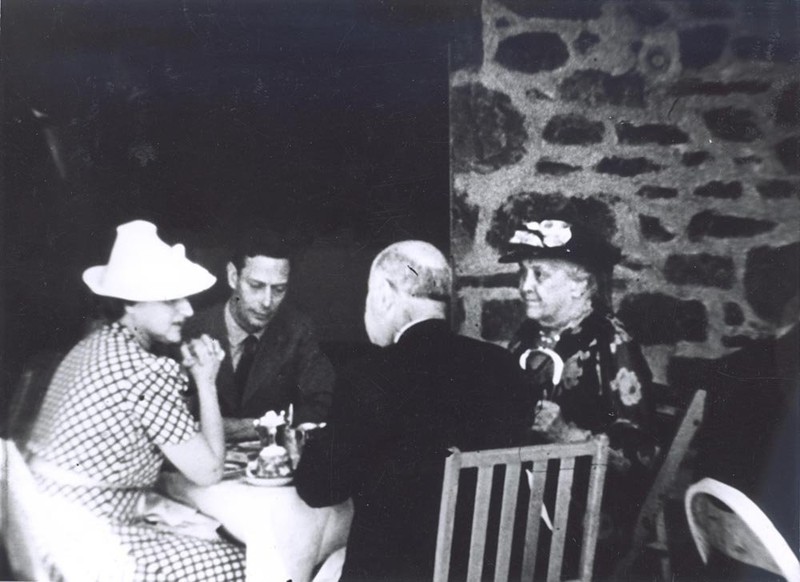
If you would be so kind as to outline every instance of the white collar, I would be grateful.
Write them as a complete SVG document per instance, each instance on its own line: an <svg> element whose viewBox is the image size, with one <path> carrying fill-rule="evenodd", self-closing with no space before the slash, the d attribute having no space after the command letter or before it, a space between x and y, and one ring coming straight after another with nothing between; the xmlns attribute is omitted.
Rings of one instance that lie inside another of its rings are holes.
<svg viewBox="0 0 800 582"><path fill-rule="evenodd" d="M224 313L224 317L229 344L232 346L237 346L243 342L249 335L253 335L260 340L266 328L263 328L259 331L254 333L250 333L243 329L235 320L231 312L230 300L225 304Z"/></svg>

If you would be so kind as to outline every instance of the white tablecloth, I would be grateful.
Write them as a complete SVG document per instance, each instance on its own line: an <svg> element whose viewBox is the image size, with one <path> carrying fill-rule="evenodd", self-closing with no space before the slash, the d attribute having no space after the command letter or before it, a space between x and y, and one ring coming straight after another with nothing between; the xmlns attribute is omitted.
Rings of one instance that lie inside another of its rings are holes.
<svg viewBox="0 0 800 582"><path fill-rule="evenodd" d="M353 514L352 501L326 508L311 508L302 501L293 486L275 487L261 487L250 485L241 480L228 480L209 487L195 486L178 473L164 473L159 488L170 497L194 507L221 522L230 533L247 546L247 579L253 582L309 582L316 566L331 558L330 563L326 564L324 578L330 576L330 571L340 568Z"/></svg>

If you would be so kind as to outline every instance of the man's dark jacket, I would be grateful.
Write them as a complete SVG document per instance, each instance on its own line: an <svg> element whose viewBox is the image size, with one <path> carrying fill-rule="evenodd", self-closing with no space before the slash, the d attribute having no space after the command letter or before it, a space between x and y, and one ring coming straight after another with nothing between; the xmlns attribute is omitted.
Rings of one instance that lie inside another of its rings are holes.
<svg viewBox="0 0 800 582"><path fill-rule="evenodd" d="M517 446L529 426L538 394L522 383L521 372L509 352L497 346L452 334L444 320L427 320L407 329L397 344L387 347L370 359L356 363L338 380L330 426L307 443L295 479L298 493L310 506L325 506L353 497L355 509L342 580L431 580L444 464L448 447L458 446L462 451Z"/></svg>
<svg viewBox="0 0 800 582"><path fill-rule="evenodd" d="M206 333L220 341L226 353L217 377L217 388L222 416L230 418L257 418L269 410L285 410L290 403L294 403L294 420L296 424L304 422L320 422L327 419L330 408L335 377L332 364L322 352L309 318L287 303L283 303L267 326L258 344L256 355L241 398L237 399L234 387L234 374L224 316L226 304L222 302L196 314L184 325L184 336L190 338Z"/></svg>

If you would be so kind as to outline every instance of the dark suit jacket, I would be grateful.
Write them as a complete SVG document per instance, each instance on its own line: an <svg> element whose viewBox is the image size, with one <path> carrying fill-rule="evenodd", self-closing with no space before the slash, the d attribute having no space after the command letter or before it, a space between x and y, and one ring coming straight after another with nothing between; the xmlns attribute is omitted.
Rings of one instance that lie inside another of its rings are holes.
<svg viewBox="0 0 800 582"><path fill-rule="evenodd" d="M383 349L375 357L355 364L338 380L330 426L307 442L295 479L298 494L311 506L329 505L353 497L355 509L342 580L431 580L444 464L448 446L471 450L518 445L533 416L533 408L538 396L534 389L522 384L521 372L509 352L497 346L453 334L445 321L429 320L410 327L395 345Z"/></svg>
<svg viewBox="0 0 800 582"><path fill-rule="evenodd" d="M226 353L217 377L217 387L222 416L230 418L258 418L267 411L286 409L290 403L294 403L294 420L296 424L304 422L319 422L327 419L331 403L334 380L333 366L321 351L309 318L288 304L283 303L274 317L269 323L259 342L254 362L241 399L237 400L234 388L234 375L224 317L225 303L211 307L194 315L184 326L184 336L191 338L206 333L220 341Z"/></svg>

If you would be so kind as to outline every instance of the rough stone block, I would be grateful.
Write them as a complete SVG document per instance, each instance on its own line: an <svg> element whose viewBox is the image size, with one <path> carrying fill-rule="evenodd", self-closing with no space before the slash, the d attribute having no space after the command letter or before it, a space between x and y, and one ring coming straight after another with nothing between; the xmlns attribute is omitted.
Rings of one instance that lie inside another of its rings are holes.
<svg viewBox="0 0 800 582"><path fill-rule="evenodd" d="M664 275L667 281L681 285L692 285L706 287L716 287L724 289L732 288L735 277L735 267L732 258L713 255L705 253L697 254L678 254L669 256L665 262L664 269Z"/></svg>
<svg viewBox="0 0 800 582"><path fill-rule="evenodd" d="M455 191L451 199L451 210L453 234L458 238L463 239L465 243L471 243L474 239L479 213L479 207L468 202L466 192Z"/></svg>
<svg viewBox="0 0 800 582"><path fill-rule="evenodd" d="M624 158L613 156L602 158L594 168L597 173L618 175L624 177L629 177L647 173L660 171L664 167L644 157Z"/></svg>
<svg viewBox="0 0 800 582"><path fill-rule="evenodd" d="M670 52L667 48L659 46L654 46L649 48L644 58L644 63L647 69L650 73L657 74L668 71L673 60Z"/></svg>
<svg viewBox="0 0 800 582"><path fill-rule="evenodd" d="M595 0L583 0L579 2L565 2L561 0L538 0L534 2L527 0L499 0L499 2L510 10L521 16L528 18L541 18L583 21L599 18L602 13L602 3Z"/></svg>
<svg viewBox="0 0 800 582"><path fill-rule="evenodd" d="M706 111L703 115L704 121L713 135L724 140L738 142L751 142L763 135L756 122L756 117L753 111L729 107Z"/></svg>
<svg viewBox="0 0 800 582"><path fill-rule="evenodd" d="M466 311L463 298L459 298L454 304L451 310L451 316L452 324L454 329L460 329L464 322L466 318Z"/></svg>
<svg viewBox="0 0 800 582"><path fill-rule="evenodd" d="M716 62L720 58L729 36L728 28L720 25L709 25L685 30L679 32L680 56L682 65L689 69L701 69Z"/></svg>
<svg viewBox="0 0 800 582"><path fill-rule="evenodd" d="M689 141L689 135L674 125L658 124L647 124L639 126L623 122L616 125L616 130L619 143L636 145L647 144L670 145L686 143Z"/></svg>
<svg viewBox="0 0 800 582"><path fill-rule="evenodd" d="M725 199L737 199L742 196L743 190L741 182L737 181L733 181L727 183L715 180L700 186L694 190L694 194L698 196L705 197Z"/></svg>
<svg viewBox="0 0 800 582"><path fill-rule="evenodd" d="M719 214L711 210L706 210L694 215L690 221L686 231L691 241L698 241L704 237L723 238L731 238L752 237L773 230L777 225L773 221Z"/></svg>
<svg viewBox="0 0 800 582"><path fill-rule="evenodd" d="M483 303L481 317L481 337L488 341L503 341L511 339L525 318L525 308L521 300L489 300Z"/></svg>
<svg viewBox="0 0 800 582"><path fill-rule="evenodd" d="M644 79L639 73L631 72L616 76L597 70L591 69L577 71L562 81L559 90L561 97L568 101L575 101L583 103L591 108L605 104L640 108L645 106L644 89Z"/></svg>
<svg viewBox="0 0 800 582"><path fill-rule="evenodd" d="M488 89L479 82L455 87L451 91L451 119L452 155L454 171L474 171L480 173L488 173L519 161L526 153L524 145L528 138L524 125L524 117L513 105L508 95Z"/></svg>
<svg viewBox="0 0 800 582"><path fill-rule="evenodd" d="M661 199L674 198L678 196L678 190L675 188L665 187L653 185L646 185L641 187L637 190L636 195L647 199Z"/></svg>
<svg viewBox="0 0 800 582"><path fill-rule="evenodd" d="M551 32L526 32L503 39L499 44L495 56L495 60L504 67L510 70L530 74L558 69L568 61L569 57L568 47L558 34Z"/></svg>
<svg viewBox="0 0 800 582"><path fill-rule="evenodd" d="M547 142L565 145L585 145L603 142L604 126L603 122L592 121L583 116L576 114L567 114L553 116L545 126L542 136Z"/></svg>
<svg viewBox="0 0 800 582"><path fill-rule="evenodd" d="M766 320L775 323L789 323L798 319L798 280L800 280L800 243L795 242L781 247L762 246L750 250L747 255L744 279L745 297L755 313Z"/></svg>
<svg viewBox="0 0 800 582"><path fill-rule="evenodd" d="M792 63L798 56L798 40L795 33L782 38L775 36L768 38L763 38L756 36L745 36L734 39L731 43L733 53L737 59L748 61L765 61L771 63Z"/></svg>
<svg viewBox="0 0 800 582"><path fill-rule="evenodd" d="M591 229L610 241L616 232L616 222L614 213L610 207L596 197L586 198L568 197L560 193L542 193L533 191L515 194L507 198L494 213L491 225L486 236L487 243L495 249L502 249L521 223L545 217L559 219Z"/></svg>
<svg viewBox="0 0 800 582"><path fill-rule="evenodd" d="M777 179L773 179L756 184L756 189L762 197L769 199L785 199L794 196L800 197L800 183Z"/></svg>
<svg viewBox="0 0 800 582"><path fill-rule="evenodd" d="M693 16L700 18L726 18L732 16L731 4L729 0L693 0L686 5Z"/></svg>
<svg viewBox="0 0 800 582"><path fill-rule="evenodd" d="M579 54L586 54L595 46L600 42L600 37L597 35L586 30L582 30L581 32L575 40L573 46Z"/></svg>
<svg viewBox="0 0 800 582"><path fill-rule="evenodd" d="M654 27L659 25L666 21L669 17L669 13L662 9L658 5L651 3L632 3L627 5L626 10L627 15L635 22L639 25L645 27Z"/></svg>
<svg viewBox="0 0 800 582"><path fill-rule="evenodd" d="M783 90L776 101L775 119L777 124L784 127L797 127L800 123L800 83L792 83Z"/></svg>
<svg viewBox="0 0 800 582"><path fill-rule="evenodd" d="M540 159L536 165L536 169L537 173L558 176L566 175L581 170L581 167L568 164L547 159Z"/></svg>
<svg viewBox="0 0 800 582"><path fill-rule="evenodd" d="M618 315L634 338L643 345L673 344L679 341L701 342L706 340L708 319L706 309L703 303L697 300L683 300L660 293L642 293L627 296L621 302Z"/></svg>
<svg viewBox="0 0 800 582"><path fill-rule="evenodd" d="M731 326L738 326L743 324L745 320L745 315L740 305L735 302L726 302L723 306L724 320L725 324Z"/></svg>
<svg viewBox="0 0 800 582"><path fill-rule="evenodd" d="M743 80L727 82L711 81L706 81L694 77L681 79L670 88L668 94L678 96L700 95L719 96L725 96L733 94L758 94L767 91L771 86L770 82L759 80Z"/></svg>
<svg viewBox="0 0 800 582"><path fill-rule="evenodd" d="M642 234L645 240L656 242L666 242L671 240L676 236L667 230L661 223L659 218L640 214L639 216L640 228Z"/></svg>
<svg viewBox="0 0 800 582"><path fill-rule="evenodd" d="M695 151L693 152L687 152L682 155L681 161L684 166L690 167L694 167L700 165L712 157L710 153L706 151Z"/></svg>
<svg viewBox="0 0 800 582"><path fill-rule="evenodd" d="M736 166L754 166L760 164L764 161L760 156L754 155L748 155L750 156L734 157L733 161Z"/></svg>
<svg viewBox="0 0 800 582"><path fill-rule="evenodd" d="M520 274L516 272L509 272L483 276L466 276L458 277L455 285L459 288L469 287L492 288L498 288L519 287Z"/></svg>
<svg viewBox="0 0 800 582"><path fill-rule="evenodd" d="M775 147L776 155L786 171L791 174L795 174L800 173L800 136L793 136L779 142Z"/></svg>
<svg viewBox="0 0 800 582"><path fill-rule="evenodd" d="M749 336L743 335L739 335L727 336L721 336L721 342L724 347L733 348L744 348L753 345L755 340Z"/></svg>

